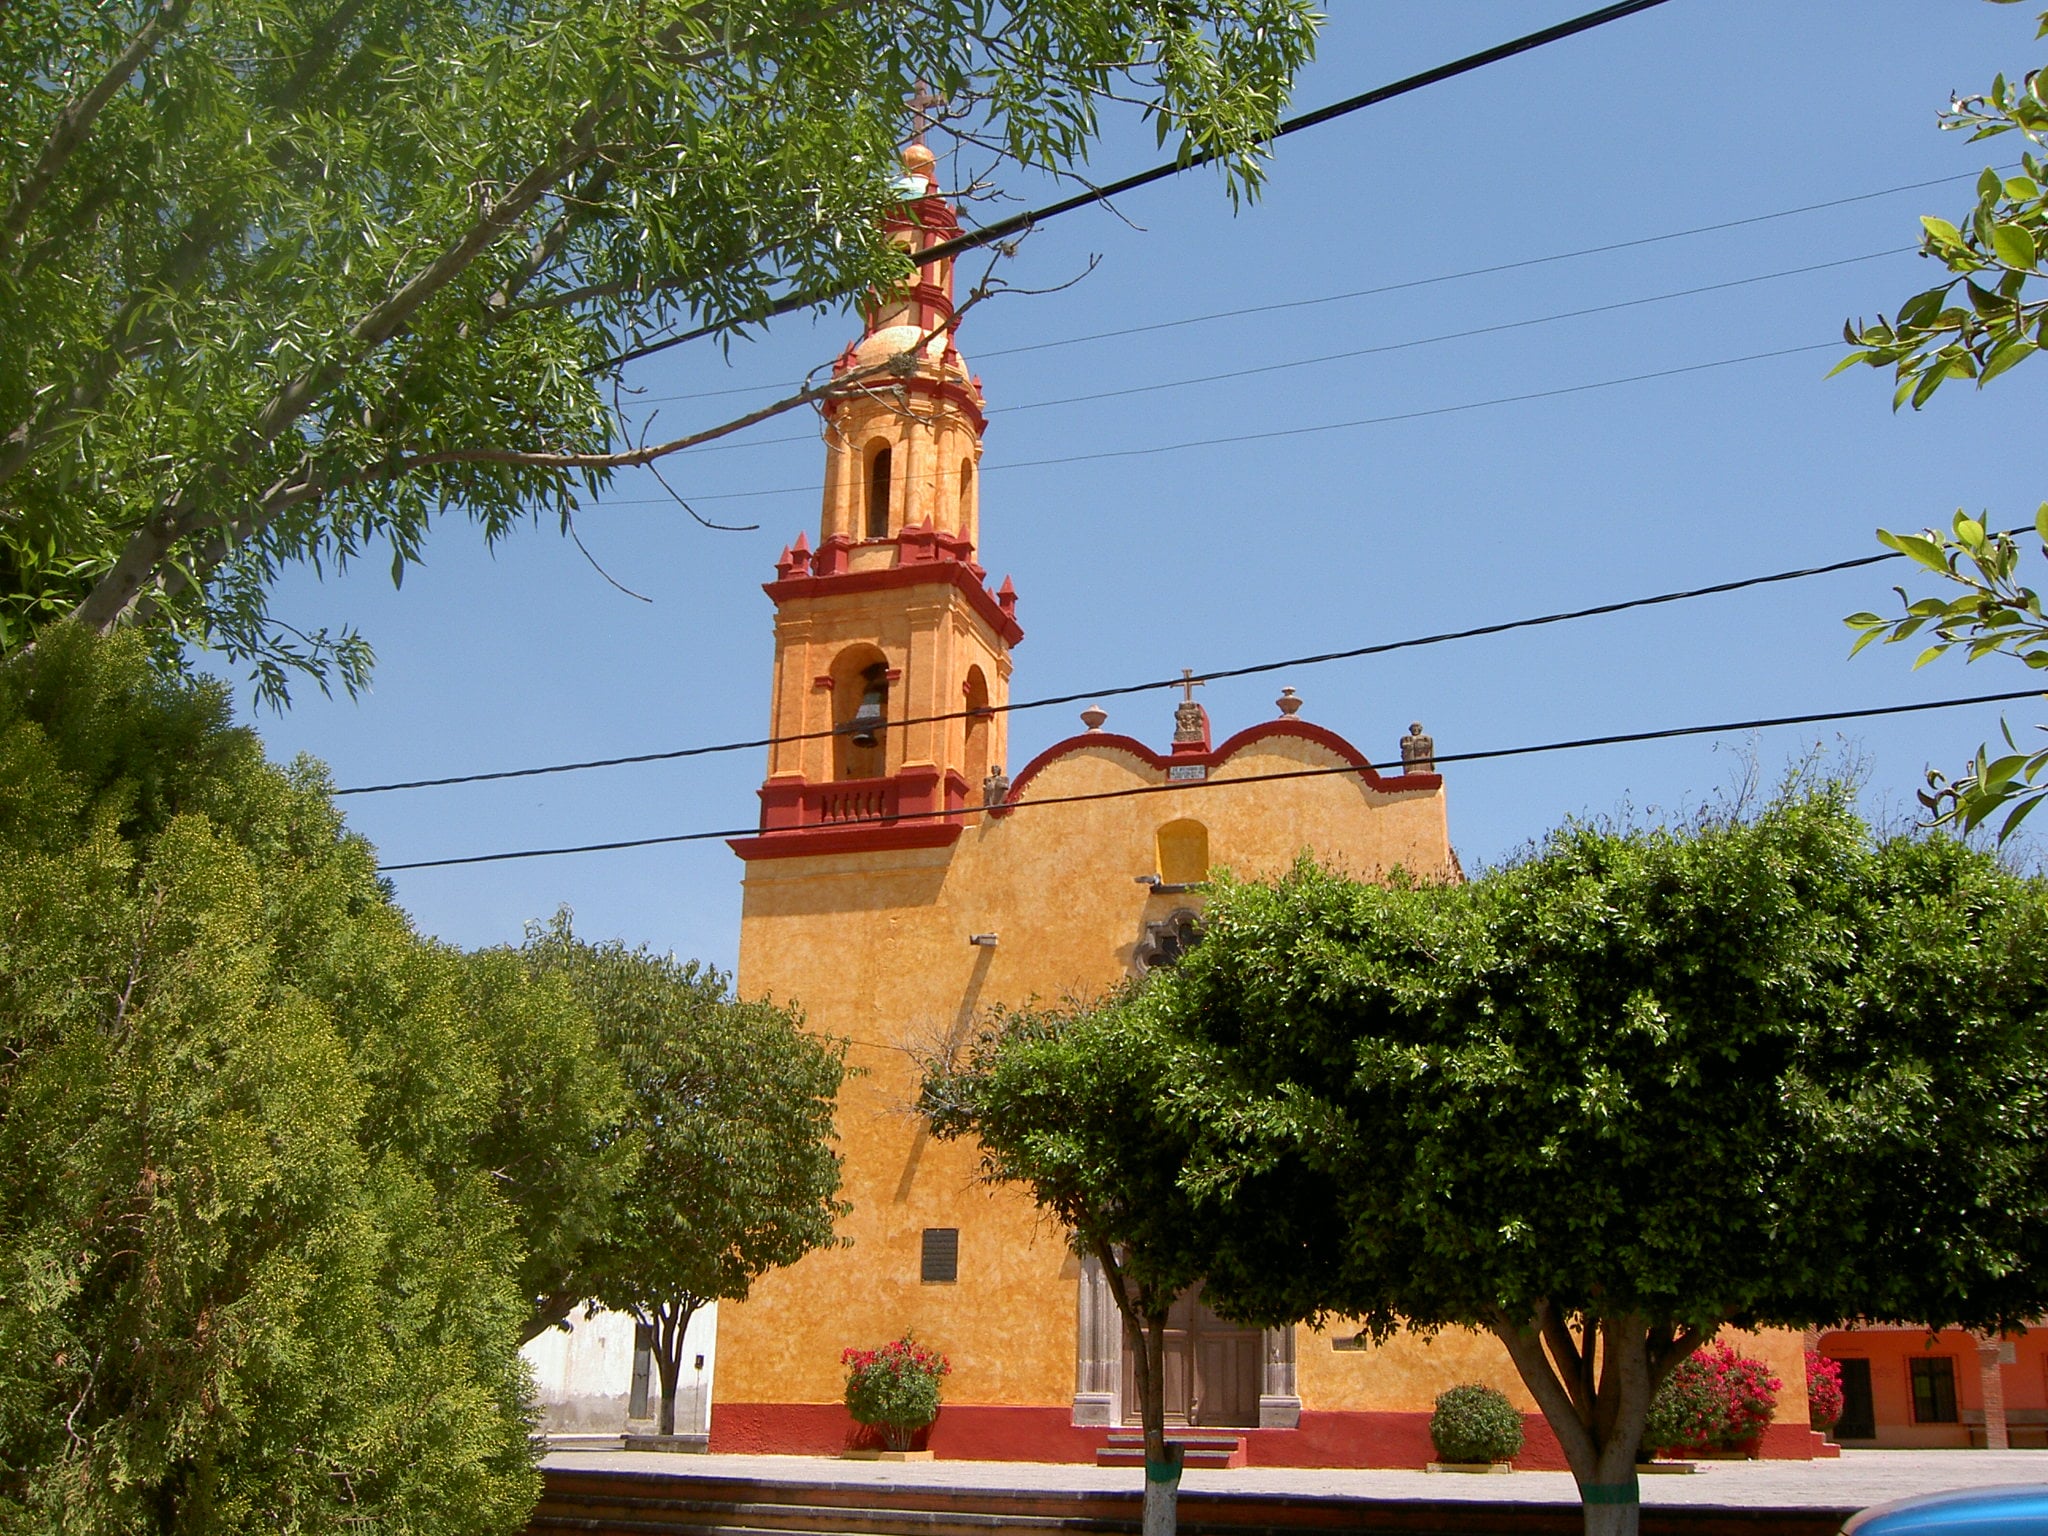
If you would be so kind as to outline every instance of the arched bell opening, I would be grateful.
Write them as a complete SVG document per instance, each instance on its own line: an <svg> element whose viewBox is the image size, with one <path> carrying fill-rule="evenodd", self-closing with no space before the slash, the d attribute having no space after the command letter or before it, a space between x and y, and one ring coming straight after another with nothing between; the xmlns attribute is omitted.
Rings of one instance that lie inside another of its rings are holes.
<svg viewBox="0 0 2048 1536"><path fill-rule="evenodd" d="M990 696L986 678L980 666L969 666L963 689L965 711L962 771L971 793L979 793L991 765L990 759L993 717L989 714Z"/></svg>
<svg viewBox="0 0 2048 1536"><path fill-rule="evenodd" d="M886 774L889 683L887 660L876 647L857 645L840 654L831 668L834 728L833 747L833 777L837 780L879 778Z"/></svg>
<svg viewBox="0 0 2048 1536"><path fill-rule="evenodd" d="M886 442L870 443L867 455L864 537L868 539L882 539L889 536L891 529L892 449Z"/></svg>

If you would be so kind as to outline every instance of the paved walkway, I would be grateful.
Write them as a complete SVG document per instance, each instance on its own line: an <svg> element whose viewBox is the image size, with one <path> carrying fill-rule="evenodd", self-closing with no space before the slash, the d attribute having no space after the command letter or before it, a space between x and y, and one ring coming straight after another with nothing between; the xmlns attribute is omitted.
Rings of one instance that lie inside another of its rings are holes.
<svg viewBox="0 0 2048 1536"><path fill-rule="evenodd" d="M1641 1478L1644 1503L1791 1508L1858 1508L1909 1495L1959 1487L2048 1482L2048 1450L1847 1451L1836 1461L1709 1462L1695 1475L1652 1475ZM1084 1465L980 1461L885 1463L788 1456L678 1455L650 1452L562 1450L549 1454L544 1466L651 1471L681 1476L740 1477L830 1485L1045 1491L1127 1490L1139 1486L1134 1470ZM1197 1468L1186 1472L1182 1491L1383 1499L1453 1499L1577 1503L1577 1493L1568 1473L1523 1471L1508 1475L1435 1475L1396 1469Z"/></svg>

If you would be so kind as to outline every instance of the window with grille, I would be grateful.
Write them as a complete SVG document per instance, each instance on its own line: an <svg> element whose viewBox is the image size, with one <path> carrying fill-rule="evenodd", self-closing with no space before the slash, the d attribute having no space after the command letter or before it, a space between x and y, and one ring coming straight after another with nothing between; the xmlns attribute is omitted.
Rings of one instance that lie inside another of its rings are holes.
<svg viewBox="0 0 2048 1536"><path fill-rule="evenodd" d="M927 1283L952 1283L957 1281L959 1231L955 1228L929 1228L923 1230L920 1279Z"/></svg>
<svg viewBox="0 0 2048 1536"><path fill-rule="evenodd" d="M1914 1358L1910 1361L1914 1419L1916 1423L1957 1423L1958 1419L1953 1358L1944 1356Z"/></svg>

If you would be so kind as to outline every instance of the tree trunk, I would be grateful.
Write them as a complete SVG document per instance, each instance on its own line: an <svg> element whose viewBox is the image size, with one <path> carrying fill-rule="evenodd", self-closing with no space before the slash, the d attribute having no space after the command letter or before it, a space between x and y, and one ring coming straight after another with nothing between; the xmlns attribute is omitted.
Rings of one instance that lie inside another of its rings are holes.
<svg viewBox="0 0 2048 1536"><path fill-rule="evenodd" d="M1173 1536L1177 1529L1177 1493L1183 1467L1183 1447L1166 1442L1163 1399L1163 1327L1174 1296L1158 1297L1144 1291L1134 1294L1121 1269L1114 1246L1096 1241L1092 1246L1121 1317L1136 1369L1145 1464L1141 1536Z"/></svg>
<svg viewBox="0 0 2048 1536"><path fill-rule="evenodd" d="M686 1296L651 1307L652 1353L660 1380L660 1401L655 1432L663 1437L676 1434L676 1400L679 1385L682 1351L689 1321L700 1304L697 1298Z"/></svg>
<svg viewBox="0 0 2048 1536"><path fill-rule="evenodd" d="M1585 1536L1637 1536L1640 1525L1640 1492L1635 1466L1651 1398L1668 1372L1713 1332L1647 1322L1638 1316L1602 1317L1579 1313L1575 1336L1571 1316L1540 1298L1531 1317L1519 1318L1499 1311L1487 1323L1502 1341L1560 1443L1581 1494Z"/></svg>
<svg viewBox="0 0 2048 1536"><path fill-rule="evenodd" d="M1165 1313L1157 1310L1146 1316L1134 1342L1140 1367L1141 1421L1145 1454L1145 1476L1141 1536L1174 1536L1177 1529L1177 1494L1183 1467L1183 1447L1166 1441L1163 1405L1163 1341Z"/></svg>

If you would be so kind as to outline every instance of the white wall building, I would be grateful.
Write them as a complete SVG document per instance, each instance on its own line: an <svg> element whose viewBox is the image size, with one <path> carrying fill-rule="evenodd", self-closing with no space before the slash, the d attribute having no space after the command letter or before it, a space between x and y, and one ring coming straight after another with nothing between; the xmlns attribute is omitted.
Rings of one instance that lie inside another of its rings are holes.
<svg viewBox="0 0 2048 1536"><path fill-rule="evenodd" d="M562 1327L548 1330L524 1346L522 1354L532 1373L542 1413L542 1428L551 1440L571 1437L653 1433L660 1402L660 1377L641 1327L627 1314L603 1311L587 1319L579 1307ZM685 1339L677 1397L675 1429L678 1435L708 1435L715 1351L716 1306L707 1304L692 1317Z"/></svg>

